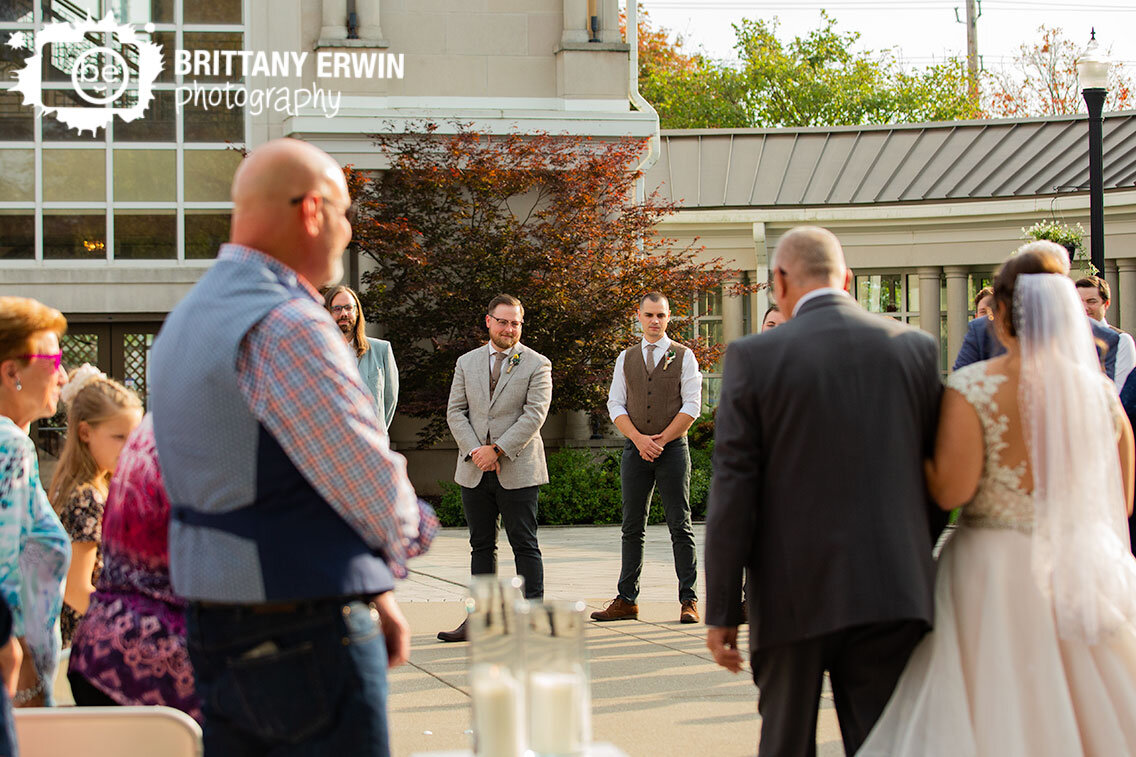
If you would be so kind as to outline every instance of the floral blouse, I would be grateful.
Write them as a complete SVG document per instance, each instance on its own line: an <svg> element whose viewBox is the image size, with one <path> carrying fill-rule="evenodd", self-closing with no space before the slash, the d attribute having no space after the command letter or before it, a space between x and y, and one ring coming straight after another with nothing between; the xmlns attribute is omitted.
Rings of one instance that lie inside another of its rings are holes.
<svg viewBox="0 0 1136 757"><path fill-rule="evenodd" d="M88 484L77 486L61 509L60 519L72 542L96 542L96 558L91 582L97 581L102 569L102 559L100 542L105 498L99 490ZM80 615L75 610L65 603L62 610L61 619L62 644L64 648L69 647Z"/></svg>
<svg viewBox="0 0 1136 757"><path fill-rule="evenodd" d="M102 549L104 564L87 612L80 619L73 638L69 672L78 675L122 705L164 705L179 708L201 722L202 715L194 687L194 675L186 646L185 601L174 594L169 579L168 529L170 506L159 468L151 416L147 415L127 442L119 458L103 514Z"/></svg>
<svg viewBox="0 0 1136 757"><path fill-rule="evenodd" d="M70 540L49 502L41 484L35 446L26 433L9 418L0 416L0 589L12 612L13 635L24 638L29 648L40 683L45 687L46 704L52 704L51 685L54 681L60 654L59 616L62 604L63 586L70 560Z"/></svg>

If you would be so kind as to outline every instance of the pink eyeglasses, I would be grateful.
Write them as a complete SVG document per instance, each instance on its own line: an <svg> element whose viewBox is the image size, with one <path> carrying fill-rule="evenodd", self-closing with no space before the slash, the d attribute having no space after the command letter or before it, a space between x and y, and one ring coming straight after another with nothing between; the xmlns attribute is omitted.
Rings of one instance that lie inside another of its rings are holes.
<svg viewBox="0 0 1136 757"><path fill-rule="evenodd" d="M54 354L25 354L16 356L21 359L40 359L53 361L54 365L52 369L57 371L61 366L63 355L62 351Z"/></svg>

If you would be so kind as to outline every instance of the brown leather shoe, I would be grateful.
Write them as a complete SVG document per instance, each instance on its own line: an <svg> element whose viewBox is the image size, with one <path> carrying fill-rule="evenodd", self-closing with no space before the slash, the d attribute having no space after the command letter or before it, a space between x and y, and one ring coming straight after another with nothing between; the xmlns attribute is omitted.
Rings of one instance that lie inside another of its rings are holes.
<svg viewBox="0 0 1136 757"><path fill-rule="evenodd" d="M637 619L638 615L638 608L637 604L630 603L617 596L617 597L607 604L603 610L593 612L590 617L594 620L602 622L620 620Z"/></svg>
<svg viewBox="0 0 1136 757"><path fill-rule="evenodd" d="M463 621L457 628L451 631L444 631L438 632L437 637L440 641L447 642L463 642L467 640L467 621Z"/></svg>
<svg viewBox="0 0 1136 757"><path fill-rule="evenodd" d="M686 600L681 603L680 623L689 624L697 623L701 620L697 606L697 600Z"/></svg>

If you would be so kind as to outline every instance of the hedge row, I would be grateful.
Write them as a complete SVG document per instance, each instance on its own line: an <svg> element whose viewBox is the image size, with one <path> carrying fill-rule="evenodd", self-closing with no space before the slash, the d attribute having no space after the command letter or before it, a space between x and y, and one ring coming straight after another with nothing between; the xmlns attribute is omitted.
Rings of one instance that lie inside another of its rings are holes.
<svg viewBox="0 0 1136 757"><path fill-rule="evenodd" d="M620 524L622 519L620 480L620 461L622 449L597 450L574 448L564 448L546 457L550 482L541 488L538 501L538 522L542 525L603 524ZM712 417L708 414L699 418L692 427L689 435L691 461L690 499L693 518L704 518L710 485L713 424ZM436 509L442 526L465 526L461 502L460 487L452 482L439 482L444 492ZM649 523L659 523L665 521L656 488L649 516Z"/></svg>

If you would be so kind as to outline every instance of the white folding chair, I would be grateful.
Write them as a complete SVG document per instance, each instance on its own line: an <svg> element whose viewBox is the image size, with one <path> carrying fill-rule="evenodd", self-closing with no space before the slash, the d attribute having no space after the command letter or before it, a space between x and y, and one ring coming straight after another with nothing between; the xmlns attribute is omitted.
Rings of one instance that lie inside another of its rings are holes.
<svg viewBox="0 0 1136 757"><path fill-rule="evenodd" d="M200 727L191 717L177 709L161 706L135 707L78 707L18 708L14 710L17 739L22 757L57 757L61 755L81 755L85 757L201 757L203 750Z"/></svg>

